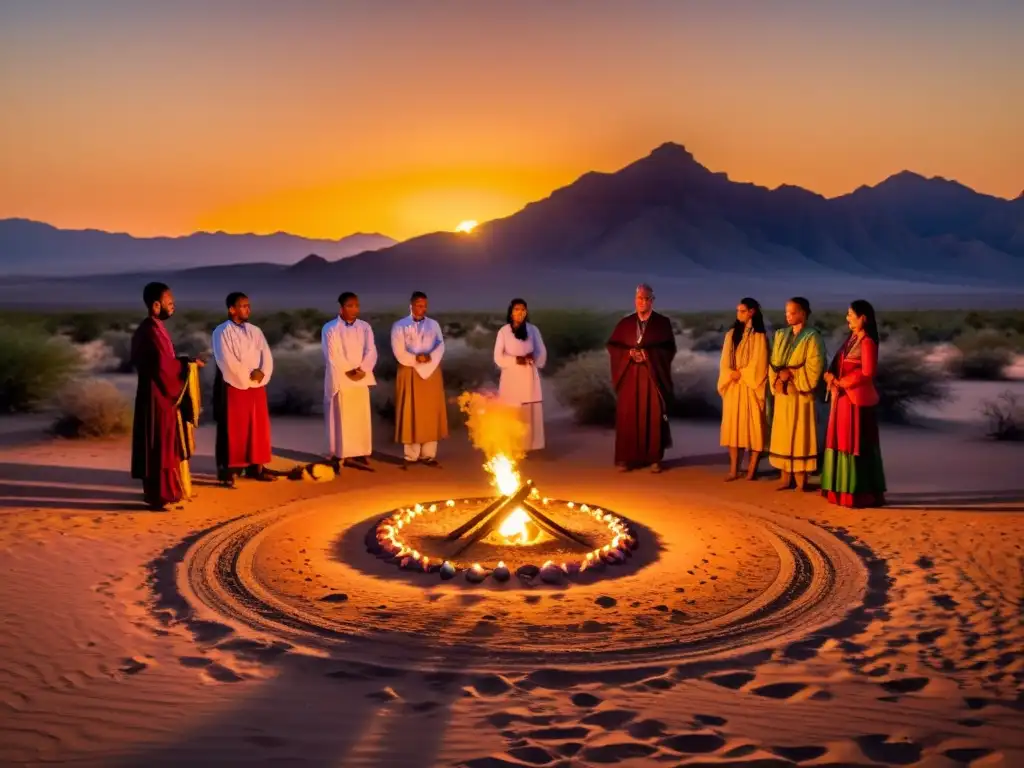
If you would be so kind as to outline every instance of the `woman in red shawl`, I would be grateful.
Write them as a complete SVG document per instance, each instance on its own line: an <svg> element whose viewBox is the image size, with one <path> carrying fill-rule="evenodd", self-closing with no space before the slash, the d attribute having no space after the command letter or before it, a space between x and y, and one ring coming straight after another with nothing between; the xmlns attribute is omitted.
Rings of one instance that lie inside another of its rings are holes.
<svg viewBox="0 0 1024 768"><path fill-rule="evenodd" d="M653 472L660 472L665 449L671 445L668 417L668 405L672 397L671 363L676 353L676 346L670 319L653 311L654 293L650 285L642 284L636 289L635 302L636 312L618 322L606 346L610 356L612 383L617 397L615 462L621 472L649 465Z"/></svg>
<svg viewBox="0 0 1024 768"><path fill-rule="evenodd" d="M821 478L821 491L830 502L847 507L876 507L884 505L886 486L879 438L878 411L879 396L874 382L877 374L879 337L874 308L866 300L853 301L846 318L852 332L823 377L828 387L831 404Z"/></svg>

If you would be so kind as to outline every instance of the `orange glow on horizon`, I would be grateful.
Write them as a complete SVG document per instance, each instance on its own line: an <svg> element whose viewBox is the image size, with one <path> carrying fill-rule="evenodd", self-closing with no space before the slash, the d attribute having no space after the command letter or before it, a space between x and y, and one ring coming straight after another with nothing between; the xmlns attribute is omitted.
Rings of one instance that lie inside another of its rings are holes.
<svg viewBox="0 0 1024 768"><path fill-rule="evenodd" d="M752 5L740 18L723 4L652 3L600 4L583 16L572 4L536 3L525 9L490 3L462 6L432 3L411 14L396 4L262 5L243 17L220 6L139 5L124 13L99 13L86 4L0 6L0 68L18 76L0 79L0 101L14 118L0 125L0 217L27 217L65 228L93 228L150 236L209 231L269 233L283 231L319 239L373 231L399 239L450 229L470 214L481 223L512 214L590 171L615 172L667 141L684 144L708 169L768 187L793 183L831 198L904 170L956 180L980 192L1016 198L1024 184L1024 154L1013 151L1024 116L1016 38L1024 7L932 9L927 3L899 15L855 4Z"/></svg>

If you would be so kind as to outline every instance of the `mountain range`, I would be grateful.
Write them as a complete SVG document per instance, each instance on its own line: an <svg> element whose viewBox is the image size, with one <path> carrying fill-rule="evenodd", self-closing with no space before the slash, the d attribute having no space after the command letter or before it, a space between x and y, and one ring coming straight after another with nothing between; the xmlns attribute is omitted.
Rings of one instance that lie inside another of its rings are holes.
<svg viewBox="0 0 1024 768"><path fill-rule="evenodd" d="M123 233L113 233L96 230L64 230L44 223L23 219L0 219L0 276L70 276L112 274L127 271L165 272L207 266L253 263L293 264L312 253L334 260L394 245L397 241L384 235L358 233L337 240L305 238L283 232L268 235L215 233L195 233L187 236L139 238Z"/></svg>
<svg viewBox="0 0 1024 768"><path fill-rule="evenodd" d="M510 216L481 224L470 233L434 233L339 259L320 246L317 254L289 266L220 266L176 272L162 264L164 275L195 303L217 302L226 290L261 291L263 305L330 307L339 290L350 289L393 307L402 305L415 288L461 310L505 303L514 293L550 304L584 306L629 303L632 289L641 279L654 284L660 300L676 307L712 307L748 294L774 304L797 292L838 304L858 295L891 304L940 306L967 302L1019 306L1024 292L1024 196L1011 200L978 193L955 181L903 172L833 199L796 186L767 187L732 180L703 166L681 145L668 143L612 174L592 172ZM111 298L129 289L134 302L143 279L138 274L75 285L100 287ZM11 302L9 292L0 290L0 302Z"/></svg>

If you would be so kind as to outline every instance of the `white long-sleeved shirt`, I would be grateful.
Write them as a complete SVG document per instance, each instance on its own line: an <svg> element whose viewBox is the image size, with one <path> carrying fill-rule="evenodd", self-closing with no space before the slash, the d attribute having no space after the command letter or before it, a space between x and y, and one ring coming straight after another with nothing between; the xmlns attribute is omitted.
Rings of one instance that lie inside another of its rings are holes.
<svg viewBox="0 0 1024 768"><path fill-rule="evenodd" d="M343 388L356 387L367 387L377 384L373 372L378 356L372 329L367 322L357 319L350 325L339 316L325 324L322 330L321 341L325 364L324 395L326 399L330 399ZM366 375L358 381L350 379L346 373L357 368L361 369Z"/></svg>
<svg viewBox="0 0 1024 768"><path fill-rule="evenodd" d="M531 324L527 323L527 337L525 341L516 338L510 325L506 324L497 333L494 350L494 361L501 370L499 386L499 394L502 400L510 404L517 405L542 401L541 383L538 371L546 365L547 352L539 330ZM531 353L534 357L534 364L520 365L516 362L516 357L523 357Z"/></svg>
<svg viewBox="0 0 1024 768"><path fill-rule="evenodd" d="M440 325L428 316L417 322L411 314L393 324L391 335L392 350L399 364L414 368L419 376L423 379L429 378L439 366L444 355L445 347ZM431 354L431 361L419 364L414 358L419 354Z"/></svg>
<svg viewBox="0 0 1024 768"><path fill-rule="evenodd" d="M270 348L261 330L256 326L249 323L238 324L229 320L216 327L212 334L212 346L215 359L224 380L229 386L241 390L264 387L270 382L273 372L273 359ZM256 383L250 379L251 372L258 369L264 374L263 381Z"/></svg>

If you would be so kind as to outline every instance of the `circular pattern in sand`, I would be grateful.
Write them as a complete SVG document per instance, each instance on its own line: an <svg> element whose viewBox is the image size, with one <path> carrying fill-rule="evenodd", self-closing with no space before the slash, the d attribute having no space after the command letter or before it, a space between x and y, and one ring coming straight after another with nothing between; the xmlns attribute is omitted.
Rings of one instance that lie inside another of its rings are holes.
<svg viewBox="0 0 1024 768"><path fill-rule="evenodd" d="M798 638L842 619L863 597L867 574L856 554L832 534L814 525L747 506L694 495L685 504L645 501L644 524L634 523L643 546L622 565L609 566L598 581L559 586L511 581L482 590L458 578L448 582L400 570L365 551L365 540L381 513L352 522L353 501L342 514L339 498L312 499L228 522L201 535L186 552L178 586L201 619L221 621L332 657L393 667L491 671L519 669L640 666L701 660L754 650Z"/></svg>

